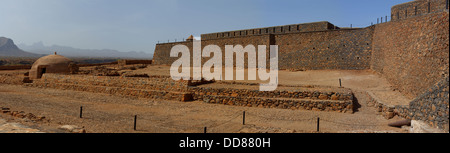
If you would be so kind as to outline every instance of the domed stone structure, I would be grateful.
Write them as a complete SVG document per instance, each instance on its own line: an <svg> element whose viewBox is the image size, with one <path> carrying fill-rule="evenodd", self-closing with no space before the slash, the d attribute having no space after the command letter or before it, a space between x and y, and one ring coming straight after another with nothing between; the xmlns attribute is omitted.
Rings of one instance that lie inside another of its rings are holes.
<svg viewBox="0 0 450 153"><path fill-rule="evenodd" d="M32 67L29 72L29 75L30 79L37 79L41 78L44 73L59 73L66 74L73 73L74 69L74 65L76 67L71 60L63 56L59 55L56 54L56 51L54 55L50 55L39 58L32 66Z"/></svg>

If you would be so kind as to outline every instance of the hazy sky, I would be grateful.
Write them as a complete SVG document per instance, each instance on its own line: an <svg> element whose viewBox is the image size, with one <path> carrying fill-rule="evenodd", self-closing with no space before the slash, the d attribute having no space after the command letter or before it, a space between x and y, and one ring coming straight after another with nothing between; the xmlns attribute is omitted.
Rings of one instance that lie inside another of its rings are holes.
<svg viewBox="0 0 450 153"><path fill-rule="evenodd" d="M412 0L0 0L0 35L14 40L16 44L24 43L30 45L41 40L46 45L61 45L87 49L115 49L121 51L141 51L153 53L156 42L186 38L190 35L200 36L200 34L225 31L300 23L323 21L328 21L340 27L348 27L351 23L355 27L367 27L372 22L376 23L378 17L390 15L390 8L394 5L407 2Z"/></svg>

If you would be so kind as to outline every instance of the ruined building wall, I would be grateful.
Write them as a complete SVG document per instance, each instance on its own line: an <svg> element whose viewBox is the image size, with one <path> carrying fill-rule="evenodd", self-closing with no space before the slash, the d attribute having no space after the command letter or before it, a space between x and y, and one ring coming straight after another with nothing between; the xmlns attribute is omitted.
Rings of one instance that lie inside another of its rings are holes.
<svg viewBox="0 0 450 153"><path fill-rule="evenodd" d="M418 96L435 83L450 73L448 69L449 63L449 14L447 10L444 12L434 13L381 24L376 25L373 40L373 50L371 68L372 69L382 74L392 85L409 98L413 98Z"/></svg>

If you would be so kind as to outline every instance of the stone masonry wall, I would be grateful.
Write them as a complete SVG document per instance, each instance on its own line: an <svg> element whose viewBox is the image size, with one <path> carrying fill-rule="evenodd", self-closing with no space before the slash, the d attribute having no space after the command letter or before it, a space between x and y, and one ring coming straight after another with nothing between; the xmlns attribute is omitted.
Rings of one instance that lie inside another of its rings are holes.
<svg viewBox="0 0 450 153"><path fill-rule="evenodd" d="M257 45L269 45L270 35L259 35L257 36L246 36L234 38L228 38L209 40L202 40L201 42L202 50L205 46L210 45L217 45L221 48L222 52L222 63L225 64L225 53L224 55L225 49L225 45L237 45L237 44L241 45L245 47L250 44L256 45L254 46L257 47ZM153 63L156 65L170 65L180 57L170 57L170 52L172 47L176 45L184 45L188 47L190 51L191 56L191 64L192 66L193 42L178 42L176 43L169 43L157 44L155 50L154 56L153 59ZM209 60L211 57L207 58L202 58L202 64ZM245 61L246 65L248 63L246 59ZM211 55L214 56L216 55Z"/></svg>
<svg viewBox="0 0 450 153"><path fill-rule="evenodd" d="M0 66L0 70L13 70L26 69L30 69L31 67L31 65L16 65L12 66Z"/></svg>
<svg viewBox="0 0 450 153"><path fill-rule="evenodd" d="M424 121L430 125L430 126L439 128L448 131L449 129L449 77L446 77L434 85L424 93L413 100L409 105L409 107L396 108L400 114L404 114L403 117L414 120L420 120Z"/></svg>
<svg viewBox="0 0 450 153"><path fill-rule="evenodd" d="M346 29L310 32L302 32L282 34L272 34L244 36L229 38L202 40L202 48L210 44L217 45L222 49L222 58L224 62L225 57L224 53L225 49L225 45L241 45L245 46L250 44L257 45L279 45L279 69L302 69L306 70L317 69L370 69L370 64L373 28L365 28L363 29ZM170 51L172 47L179 44L187 46L190 49L192 57L192 42L180 42L176 43L171 43L157 44L155 49L154 58L154 64L159 65L171 65L178 57L174 58L170 57ZM206 62L210 58L202 58L202 63ZM268 57L269 50L268 48L266 57ZM269 66L269 62L266 60L267 66Z"/></svg>
<svg viewBox="0 0 450 153"><path fill-rule="evenodd" d="M263 92L258 90L242 89L220 88L195 87L190 89L194 94L194 100L200 100L206 103L230 105L250 107L272 108L291 109L316 110L319 111L332 111L353 113L353 93L349 90L340 88L338 92L324 92L316 89L302 90L277 90L269 92Z"/></svg>
<svg viewBox="0 0 450 153"><path fill-rule="evenodd" d="M17 72L13 72L15 73L0 73L0 83L9 84L11 84L20 85L24 83L24 79L25 77L23 73Z"/></svg>
<svg viewBox="0 0 450 153"><path fill-rule="evenodd" d="M128 88L150 90L162 90L182 92L186 92L189 81L175 81L171 78L166 76L159 76L139 77L131 77L131 78L116 76L102 76L80 75L71 75L53 74L45 73L41 79L34 81L34 83L43 84L71 84L87 86L100 86L111 87Z"/></svg>
<svg viewBox="0 0 450 153"><path fill-rule="evenodd" d="M391 19L392 21L401 20L418 16L425 15L429 13L432 13L441 12L449 7L449 1L447 0L417 0L410 2L401 4L393 6L391 9Z"/></svg>
<svg viewBox="0 0 450 153"><path fill-rule="evenodd" d="M173 81L170 77L162 76L151 76L148 78L131 78L107 76L70 75L56 74L51 74L45 73L41 79L34 80L32 84L25 84L29 86L50 88L80 91L85 91L99 93L103 93L133 97L158 99L175 100L183 100L186 92L189 81Z"/></svg>
<svg viewBox="0 0 450 153"><path fill-rule="evenodd" d="M304 110L327 111L333 111L347 113L353 113L353 101L349 100L342 101L322 100L298 99L288 99L272 98L250 97L239 97L223 96L219 96L209 95L204 98L204 103L218 104L231 105L249 107L271 108L290 109L297 110L295 109Z"/></svg>
<svg viewBox="0 0 450 153"><path fill-rule="evenodd" d="M339 29L339 27L337 27L330 23L325 21L320 22L306 23L301 24L297 24L278 26L269 27L261 28L249 29L232 31L220 32L216 33L202 34L201 36L202 40L220 39L227 38L233 38L245 36L263 35L270 34L274 34L295 33L303 32L320 31L326 31L330 29Z"/></svg>
<svg viewBox="0 0 450 153"><path fill-rule="evenodd" d="M283 90L267 91L263 91L248 89L219 88L197 87L195 88L191 88L190 91L197 95L193 98L196 100L203 100L203 96L208 95L222 96L239 97L254 97L277 98L287 98L300 99L323 100L339 100L343 101L348 100L353 100L353 93L349 90L340 89L340 92L336 91L325 92L316 90L313 88L309 90Z"/></svg>
<svg viewBox="0 0 450 153"><path fill-rule="evenodd" d="M397 89L403 94L409 98L413 98L423 93L427 89L441 79L449 74L449 15L448 11L419 16L397 21L393 21L386 23L376 25L373 40L371 68L380 73Z"/></svg>
<svg viewBox="0 0 450 153"><path fill-rule="evenodd" d="M353 95L350 90L341 88L336 92L322 92L314 89L308 90L287 90L267 92L262 92L258 90L219 88L209 88L192 86L192 85L205 83L203 82L179 81L173 81L170 77L162 76L151 76L148 78L133 78L106 76L70 75L57 74L44 74L42 78L37 80L30 84L25 84L28 86L60 89L67 90L84 91L98 93L105 93L115 95L121 95L131 97L171 100L181 101L198 100L208 103L214 103L243 106L292 109L300 109L324 111L353 112Z"/></svg>
<svg viewBox="0 0 450 153"><path fill-rule="evenodd" d="M309 32L294 34L284 34L275 36L275 44L279 46L279 69L285 69L316 70L319 69L370 69L370 61L372 50L372 38L373 28L365 28L363 29L347 29L318 32Z"/></svg>

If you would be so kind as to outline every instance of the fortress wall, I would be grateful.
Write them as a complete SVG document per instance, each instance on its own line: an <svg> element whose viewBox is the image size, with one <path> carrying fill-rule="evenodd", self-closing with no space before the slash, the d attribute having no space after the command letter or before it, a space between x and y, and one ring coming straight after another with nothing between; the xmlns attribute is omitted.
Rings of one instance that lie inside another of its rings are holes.
<svg viewBox="0 0 450 153"><path fill-rule="evenodd" d="M156 44L156 45L153 57L153 61L152 63L156 65L170 65L175 61L179 58L174 58L170 57L170 52L172 47L178 45L185 45L189 47L192 52L192 42L187 42L187 41L185 42L167 43Z"/></svg>
<svg viewBox="0 0 450 153"><path fill-rule="evenodd" d="M331 69L369 69L372 47L372 38L373 28L365 28L363 29L347 29L309 32L305 32L285 34L272 34L248 36L242 36L233 38L229 38L202 40L202 47L212 44L221 47L223 54L225 50L225 45L241 45L245 46L250 44L257 45L279 45L279 69L300 69L304 70ZM177 43L171 43L157 44L154 56L154 64L159 65L170 65L179 58L170 58L170 51L172 47L178 44L186 45L190 49L192 55L192 42L179 42ZM206 62L210 58L202 58L202 63ZM226 55L222 54L223 63ZM269 53L267 48L267 58ZM267 60L267 66L270 64Z"/></svg>
<svg viewBox="0 0 450 153"><path fill-rule="evenodd" d="M370 69L370 61L372 49L372 39L373 28L365 28L363 29L357 29L335 30L316 32L309 32L293 34L284 34L275 36L275 44L279 46L279 69L285 69L316 70L321 69Z"/></svg>
<svg viewBox="0 0 450 153"><path fill-rule="evenodd" d="M213 39L211 40L201 40L202 50L205 46L210 45L217 45L221 48L222 52L222 62L224 65L225 61L225 53L224 55L225 49L225 45L235 45L239 44L243 46L244 47L250 44L256 45L254 46L257 47L257 45L268 45L270 42L270 35L258 35L256 36L246 36L234 38ZM170 57L170 52L172 47L176 45L185 45L189 48L191 56L191 67L192 65L192 60L193 42L179 42L175 43L169 43L157 44L155 50L154 56L153 59L153 63L156 65L170 65L180 57ZM202 58L202 64L209 60L211 57L207 58ZM211 55L214 56L216 55ZM246 62L247 64L247 59Z"/></svg>
<svg viewBox="0 0 450 153"><path fill-rule="evenodd" d="M321 31L325 31L331 29L338 28L340 27L336 27L330 23L325 21L320 22L306 23L301 24L297 24L278 26L269 27L261 28L249 29L232 31L220 32L216 33L202 34L201 36L202 40L220 39L227 38L233 38L245 36L253 36L258 35L275 34L296 33L302 32Z"/></svg>
<svg viewBox="0 0 450 153"><path fill-rule="evenodd" d="M401 4L393 6L391 9L391 20L393 21L405 19L428 14L429 13L441 12L447 8L448 10L448 0L417 0L410 2Z"/></svg>
<svg viewBox="0 0 450 153"><path fill-rule="evenodd" d="M385 23L376 25L373 38L371 69L380 73L397 89L403 94L410 98L416 97L422 93L441 79L449 74L449 28L449 14L447 10L443 12L436 13Z"/></svg>
<svg viewBox="0 0 450 153"><path fill-rule="evenodd" d="M405 107L397 108L399 114L404 114L403 117L414 120L420 120L424 121L431 126L448 131L449 129L449 78L448 76L442 79L438 82L429 88L426 92L422 94L417 97L410 103L408 108Z"/></svg>

